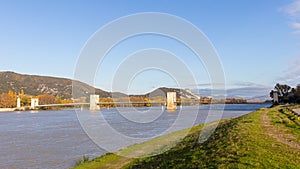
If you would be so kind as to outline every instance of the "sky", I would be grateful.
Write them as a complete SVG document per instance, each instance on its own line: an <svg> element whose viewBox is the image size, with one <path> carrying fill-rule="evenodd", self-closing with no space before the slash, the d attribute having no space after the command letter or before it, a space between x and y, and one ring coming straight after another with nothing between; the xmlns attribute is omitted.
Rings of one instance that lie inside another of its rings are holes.
<svg viewBox="0 0 300 169"><path fill-rule="evenodd" d="M218 54L223 67L226 80L226 87L230 89L239 88L250 88L260 92L270 90L277 83L285 83L295 87L300 81L300 0L228 0L224 1L210 0L190 0L186 1L172 0L117 1L113 0L108 1L54 0L0 0L0 71L13 71L18 73L73 78L79 55L84 46L91 36L99 29L118 18L137 13L148 12L159 12L174 15L186 20L194 25L203 32L213 45ZM135 52L148 48L158 48L170 51L186 64L195 76L197 86L184 82L183 88L197 88L202 89L209 88L211 84L210 78L202 62L194 59L193 53L180 43L166 37L151 35L146 35L142 37L133 37L119 44L105 56L104 60L99 64L94 85L108 91L112 90L113 76L124 59ZM154 70L144 70L135 76L127 87L127 92L136 94L148 92L159 86L176 87L176 79L165 72ZM117 88L121 91L126 89Z"/></svg>

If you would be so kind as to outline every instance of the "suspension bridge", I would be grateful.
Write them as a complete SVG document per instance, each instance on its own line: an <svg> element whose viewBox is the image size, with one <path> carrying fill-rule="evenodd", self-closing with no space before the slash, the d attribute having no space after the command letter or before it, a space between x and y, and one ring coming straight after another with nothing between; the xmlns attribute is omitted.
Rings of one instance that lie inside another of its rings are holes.
<svg viewBox="0 0 300 169"><path fill-rule="evenodd" d="M89 106L89 109L93 111L100 110L101 105L102 106L113 105L123 107L129 107L135 105L147 105L154 106L152 105L162 106L166 106L168 110L176 110L177 108L176 96L176 92L168 92L167 95L167 101L165 102L139 102L130 101L126 102L99 102L99 95L90 95L90 102L75 103L59 104L46 104L40 105L39 102L38 98L32 98L31 100L31 104L30 109L44 108L49 107L72 107L79 106L77 107ZM17 108L21 108L20 100L18 97L17 102Z"/></svg>

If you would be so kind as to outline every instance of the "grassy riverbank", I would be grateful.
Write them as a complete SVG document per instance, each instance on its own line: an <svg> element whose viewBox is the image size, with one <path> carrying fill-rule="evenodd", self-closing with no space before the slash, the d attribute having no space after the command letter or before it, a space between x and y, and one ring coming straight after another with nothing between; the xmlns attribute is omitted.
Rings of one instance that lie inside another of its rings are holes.
<svg viewBox="0 0 300 169"><path fill-rule="evenodd" d="M139 158L140 159L122 157L114 154L107 154L90 161L77 166L77 168L250 168L299 168L300 160L300 120L288 110L284 107L277 107L268 109L262 109L235 119L223 120L209 139L203 143L199 143L198 140L202 125L193 127L188 136L181 140L173 141L187 130L180 131L163 136L144 143L131 146L117 153L126 155L134 153L136 155L144 151L149 151L155 154L160 152L164 152L156 156ZM164 153L168 148L175 144L177 145Z"/></svg>

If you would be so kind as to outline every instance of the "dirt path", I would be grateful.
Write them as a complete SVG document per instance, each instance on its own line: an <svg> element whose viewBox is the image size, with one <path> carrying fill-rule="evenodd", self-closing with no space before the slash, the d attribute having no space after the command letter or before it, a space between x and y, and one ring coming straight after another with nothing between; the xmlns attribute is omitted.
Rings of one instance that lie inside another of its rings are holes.
<svg viewBox="0 0 300 169"><path fill-rule="evenodd" d="M261 117L261 122L262 126L266 129L266 133L276 139L277 141L290 146L294 148L300 149L300 144L292 140L296 139L295 138L295 136L286 132L287 130L288 129L277 126L271 125L270 118L268 115L269 111L265 111L263 115Z"/></svg>

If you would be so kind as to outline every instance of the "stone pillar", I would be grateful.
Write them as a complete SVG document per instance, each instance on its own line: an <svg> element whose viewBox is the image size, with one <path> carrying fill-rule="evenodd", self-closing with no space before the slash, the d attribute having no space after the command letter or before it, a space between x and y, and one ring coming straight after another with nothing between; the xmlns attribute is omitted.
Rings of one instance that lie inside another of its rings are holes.
<svg viewBox="0 0 300 169"><path fill-rule="evenodd" d="M29 108L34 109L35 109L35 107L39 105L39 102L38 98L31 98L31 107Z"/></svg>
<svg viewBox="0 0 300 169"><path fill-rule="evenodd" d="M20 97L17 97L17 108L20 108L21 106L21 101Z"/></svg>
<svg viewBox="0 0 300 169"><path fill-rule="evenodd" d="M275 103L279 103L278 94L278 92L276 91L274 92L273 93L273 102Z"/></svg>
<svg viewBox="0 0 300 169"><path fill-rule="evenodd" d="M91 111L95 111L100 110L99 99L99 95L90 95L90 109Z"/></svg>
<svg viewBox="0 0 300 169"><path fill-rule="evenodd" d="M176 110L177 109L176 102L176 92L167 92L167 110Z"/></svg>

